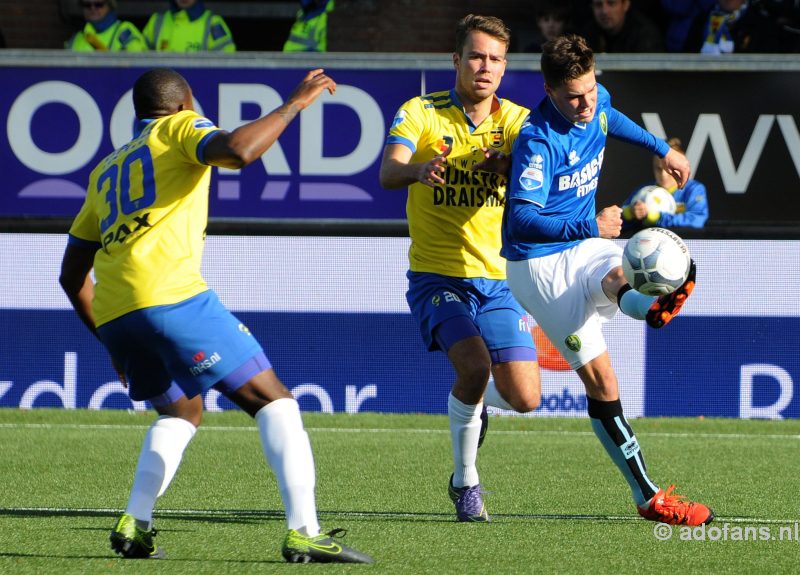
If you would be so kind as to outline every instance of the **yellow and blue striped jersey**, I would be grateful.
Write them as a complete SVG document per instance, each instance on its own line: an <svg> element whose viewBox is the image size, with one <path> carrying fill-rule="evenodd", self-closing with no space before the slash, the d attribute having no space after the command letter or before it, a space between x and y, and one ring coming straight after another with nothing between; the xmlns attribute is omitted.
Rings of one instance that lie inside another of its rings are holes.
<svg viewBox="0 0 800 575"><path fill-rule="evenodd" d="M94 262L95 286L93 309L96 325L100 325L137 309L180 302L208 289L200 273L208 210L208 201L211 167L204 163L203 152L207 141L219 130L212 122L192 111L183 111L176 114L147 122L138 136L102 160L90 175L86 198L69 231L71 243L98 247Z"/></svg>
<svg viewBox="0 0 800 575"><path fill-rule="evenodd" d="M427 162L451 145L452 149L446 160L445 184L432 187L416 182L409 186L406 209L410 235L412 242L409 252L410 270L417 272L429 272L460 278L481 277L491 279L505 279L505 260L500 256L502 215L505 202L507 176L489 172L473 171L471 167L485 158L480 148L491 148L507 155L529 110L506 100L495 99L491 113L479 126L475 126L466 114L454 90L432 93L411 99L401 106L394 119L386 143L404 145L412 149L412 163Z"/></svg>

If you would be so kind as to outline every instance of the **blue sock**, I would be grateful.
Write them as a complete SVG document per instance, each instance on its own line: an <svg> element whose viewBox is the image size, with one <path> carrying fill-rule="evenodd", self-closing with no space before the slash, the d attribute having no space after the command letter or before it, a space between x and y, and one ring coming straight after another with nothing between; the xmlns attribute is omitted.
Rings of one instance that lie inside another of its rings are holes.
<svg viewBox="0 0 800 575"><path fill-rule="evenodd" d="M635 436L623 414L620 400L610 401L602 401L587 397L588 411L593 429L611 458L622 473L628 483L637 506L644 506L657 492L658 488L648 477L645 463Z"/></svg>
<svg viewBox="0 0 800 575"><path fill-rule="evenodd" d="M649 309L652 304L657 298L645 295L635 290L629 286L624 286L619 292L617 296L618 305L621 311L632 318L639 320L644 320Z"/></svg>

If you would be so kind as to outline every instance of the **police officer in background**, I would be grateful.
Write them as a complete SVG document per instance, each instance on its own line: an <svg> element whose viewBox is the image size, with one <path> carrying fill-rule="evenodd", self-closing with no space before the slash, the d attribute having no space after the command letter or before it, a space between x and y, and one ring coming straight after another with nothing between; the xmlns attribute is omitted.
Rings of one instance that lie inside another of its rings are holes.
<svg viewBox="0 0 800 575"><path fill-rule="evenodd" d="M86 22L84 27L65 43L65 48L75 51L117 51L140 52L147 50L146 42L141 32L131 22L119 20L116 13L117 5L116 0L80 0L80 5Z"/></svg>
<svg viewBox="0 0 800 575"><path fill-rule="evenodd" d="M334 9L334 0L301 0L301 9L297 12L296 20L292 27L288 38L284 45L283 52L327 52L327 15Z"/></svg>
<svg viewBox="0 0 800 575"><path fill-rule="evenodd" d="M203 51L234 52L236 49L230 29L222 17L206 9L202 0L170 0L170 10L151 15L143 31L150 50L169 52L199 52Z"/></svg>

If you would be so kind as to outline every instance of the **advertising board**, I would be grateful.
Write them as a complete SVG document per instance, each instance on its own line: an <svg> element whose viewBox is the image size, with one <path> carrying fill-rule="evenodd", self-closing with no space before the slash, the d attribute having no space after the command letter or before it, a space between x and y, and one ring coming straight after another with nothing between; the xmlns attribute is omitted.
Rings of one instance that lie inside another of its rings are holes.
<svg viewBox="0 0 800 575"><path fill-rule="evenodd" d="M405 302L408 238L231 237L208 236L203 275L222 301L246 324L265 349L279 376L299 399L303 409L332 412L398 412L445 413L453 372L442 353L427 353ZM800 311L795 298L800 291L800 269L795 265L800 241L733 241L687 240L698 267L698 286L679 317L662 330L654 330L619 313L604 327L609 350L620 384L623 405L628 416L797 417L800 413ZM56 282L66 236L51 234L0 234L0 407L41 407L147 409L146 404L132 404L116 377L104 348L79 321ZM541 345L542 405L532 416L586 416L585 393L579 379ZM229 409L233 406L213 390L205 398L208 409Z"/></svg>
<svg viewBox="0 0 800 575"><path fill-rule="evenodd" d="M420 61L375 55L369 66L354 67L339 59L326 64L339 85L335 95L324 95L298 118L261 161L243 170L214 169L211 190L210 218L241 220L335 220L393 222L405 219L405 193L381 188L378 182L379 163L387 130L398 107L407 99L425 92L450 89L455 81L449 54ZM618 69L599 58L598 80L612 92L612 105L660 137L677 136L684 142L697 179L707 186L711 222L778 224L788 230L800 210L800 152L800 124L795 95L800 92L800 72L740 69L704 72L697 69L682 71L677 61L674 70ZM126 65L77 64L55 56L49 66L10 65L0 58L0 116L7 118L0 136L0 163L4 170L4 185L0 190L0 217L71 217L78 210L89 172L100 158L129 140L134 120L130 88L141 71L161 63L144 58L125 60ZM196 61L179 69L193 86L197 109L228 131L279 106L305 74L306 67L257 67L236 58L226 63ZM652 181L649 153L610 138L598 191L598 206L621 203L633 190ZM513 55L498 95L531 108L544 97L543 80L532 59L514 63Z"/></svg>

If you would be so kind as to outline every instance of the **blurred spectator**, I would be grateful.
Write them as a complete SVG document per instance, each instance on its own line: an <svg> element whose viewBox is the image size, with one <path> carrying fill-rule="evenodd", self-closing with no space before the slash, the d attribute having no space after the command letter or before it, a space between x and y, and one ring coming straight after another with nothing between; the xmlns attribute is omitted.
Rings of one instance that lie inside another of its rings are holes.
<svg viewBox="0 0 800 575"><path fill-rule="evenodd" d="M623 230L630 230L635 231L644 227L657 226L666 228L685 227L703 228L709 216L706 188L703 184L690 178L682 189L678 188L677 182L665 168L665 161L657 156L653 156L652 166L655 184L673 195L675 203L674 214L666 211L649 210L647 204L643 201L634 201L639 189L632 193L623 205ZM685 151L680 140L674 137L666 140L670 147L685 155Z"/></svg>
<svg viewBox="0 0 800 575"><path fill-rule="evenodd" d="M570 30L570 11L569 6L560 1L552 0L541 3L536 12L536 35L534 41L525 48L524 52L541 52L541 46L546 42L554 39Z"/></svg>
<svg viewBox="0 0 800 575"><path fill-rule="evenodd" d="M203 0L170 0L170 10L151 15L143 31L148 45L152 50L168 52L201 52L205 51L226 52L234 52L236 49L230 29L222 17L205 8Z"/></svg>
<svg viewBox="0 0 800 575"><path fill-rule="evenodd" d="M714 55L734 53L776 53L781 51L781 31L778 22L758 3L745 0L718 0L712 8L696 17L690 29L685 47L686 52L697 52Z"/></svg>
<svg viewBox="0 0 800 575"><path fill-rule="evenodd" d="M590 0L571 0L568 2L563 2L569 6L571 20L573 28L577 30L584 30L590 22L592 22L594 18L593 12Z"/></svg>
<svg viewBox="0 0 800 575"><path fill-rule="evenodd" d="M301 7L297 14L295 22L292 27L288 38L283 47L283 52L327 52L327 33L328 13L334 10L334 0L300 0Z"/></svg>
<svg viewBox="0 0 800 575"><path fill-rule="evenodd" d="M776 21L780 29L780 51L784 53L796 53L800 52L800 0L762 0L763 7Z"/></svg>
<svg viewBox="0 0 800 575"><path fill-rule="evenodd" d="M74 51L117 51L138 52L147 51L147 46L142 34L134 24L119 19L116 12L117 6L116 0L79 0L82 10L85 24L82 30L78 32L65 42L65 48Z"/></svg>
<svg viewBox="0 0 800 575"><path fill-rule="evenodd" d="M713 7L715 0L661 0L661 6L666 18L665 41L665 48L667 52L679 53L683 51L689 32L694 20L701 14L705 13Z"/></svg>
<svg viewBox="0 0 800 575"><path fill-rule="evenodd" d="M618 53L635 52L639 53L648 52L664 52L664 45L661 31L656 24L631 5L631 0L591 0L594 18L583 31L584 36L593 50L597 52Z"/></svg>

